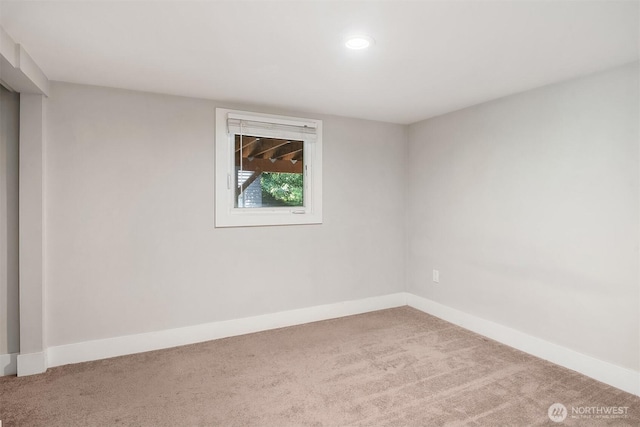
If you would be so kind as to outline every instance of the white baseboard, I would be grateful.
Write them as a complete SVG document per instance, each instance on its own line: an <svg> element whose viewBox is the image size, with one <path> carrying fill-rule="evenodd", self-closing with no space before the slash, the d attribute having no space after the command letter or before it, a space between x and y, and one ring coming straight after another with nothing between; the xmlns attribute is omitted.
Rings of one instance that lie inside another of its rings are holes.
<svg viewBox="0 0 640 427"><path fill-rule="evenodd" d="M17 374L17 359L18 353L11 353L7 354L0 354L0 376L14 375Z"/></svg>
<svg viewBox="0 0 640 427"><path fill-rule="evenodd" d="M17 359L17 375L21 376L37 374L45 372L47 368L47 356L46 352L36 352L34 353L18 354Z"/></svg>
<svg viewBox="0 0 640 427"><path fill-rule="evenodd" d="M387 295L293 310L251 317L147 333L48 347L47 358L50 367L95 360L173 347L290 326L335 318L406 305L406 293L398 293Z"/></svg>
<svg viewBox="0 0 640 427"><path fill-rule="evenodd" d="M17 367L18 375L43 372L47 364L52 367L73 363L77 363L167 348L301 324L407 305L507 345L556 364L573 370L627 392L640 396L640 372L635 371L612 364L493 322L409 293L398 293L387 295L293 310L257 316L147 333L48 347L45 361L43 353L17 355ZM4 360L0 357L0 369Z"/></svg>
<svg viewBox="0 0 640 427"><path fill-rule="evenodd" d="M407 293L406 295L407 305L492 339L540 358L570 369L607 384L630 393L640 396L640 372L635 371L615 365L538 338L496 323L449 307L422 297Z"/></svg>

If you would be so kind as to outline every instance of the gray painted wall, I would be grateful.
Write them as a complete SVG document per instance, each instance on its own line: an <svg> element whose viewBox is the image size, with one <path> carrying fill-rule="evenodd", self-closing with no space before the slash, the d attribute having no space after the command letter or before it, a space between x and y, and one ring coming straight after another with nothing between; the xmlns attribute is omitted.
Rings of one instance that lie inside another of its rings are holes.
<svg viewBox="0 0 640 427"><path fill-rule="evenodd" d="M397 125L328 116L312 116L324 120L324 225L213 229L214 108L218 106L304 116L300 113L218 103L211 101L60 83L54 83L48 105L46 169L46 330L49 346L199 324L392 293L404 290L615 364L639 371L639 233L638 64L519 94L404 127ZM431 283L431 269L440 269L440 285Z"/></svg>
<svg viewBox="0 0 640 427"><path fill-rule="evenodd" d="M640 369L639 268L639 118L638 63L606 72L512 96L411 125L409 132L409 228L408 291L463 311L636 371ZM440 270L440 285L432 283L432 269Z"/></svg>
<svg viewBox="0 0 640 427"><path fill-rule="evenodd" d="M19 153L19 94L10 92L0 85L0 354L18 353L20 349L19 334L19 271L18 248L18 207Z"/></svg>
<svg viewBox="0 0 640 427"><path fill-rule="evenodd" d="M312 116L324 120L323 152L324 225L214 229L214 109L218 106L302 116L307 115L288 111L272 111L203 100L68 84L54 83L48 103L46 170L46 335L49 346L199 324L393 293L404 290L404 235L406 130L404 126L336 117Z"/></svg>

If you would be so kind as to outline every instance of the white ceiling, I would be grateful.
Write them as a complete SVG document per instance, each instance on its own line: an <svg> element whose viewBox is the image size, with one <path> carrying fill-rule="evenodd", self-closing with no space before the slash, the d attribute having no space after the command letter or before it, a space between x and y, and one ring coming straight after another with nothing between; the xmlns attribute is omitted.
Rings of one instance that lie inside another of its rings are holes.
<svg viewBox="0 0 640 427"><path fill-rule="evenodd" d="M410 123L492 99L637 60L639 56L639 1L424 1L420 2L386 1L255 1L75 2L1 1L0 6L0 25L27 50L51 80L80 83L255 104L314 113L322 113L401 123ZM365 51L347 51L343 45L346 34L363 31L377 40L374 47Z"/></svg>

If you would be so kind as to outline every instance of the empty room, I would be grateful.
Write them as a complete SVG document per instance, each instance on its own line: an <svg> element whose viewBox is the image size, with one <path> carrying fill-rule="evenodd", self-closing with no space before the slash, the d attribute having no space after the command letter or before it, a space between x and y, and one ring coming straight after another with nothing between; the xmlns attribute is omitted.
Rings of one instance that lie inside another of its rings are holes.
<svg viewBox="0 0 640 427"><path fill-rule="evenodd" d="M423 426L640 425L640 1L501 0L419 1L110 1L0 1L0 426Z"/></svg>

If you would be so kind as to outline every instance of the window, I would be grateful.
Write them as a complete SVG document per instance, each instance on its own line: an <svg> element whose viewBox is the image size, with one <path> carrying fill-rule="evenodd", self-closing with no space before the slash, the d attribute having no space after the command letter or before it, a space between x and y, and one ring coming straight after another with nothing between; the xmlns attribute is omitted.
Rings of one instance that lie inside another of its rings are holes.
<svg viewBox="0 0 640 427"><path fill-rule="evenodd" d="M238 111L218 108L216 113L215 163L216 167L215 202L215 227L304 224L322 224L322 121Z"/></svg>

